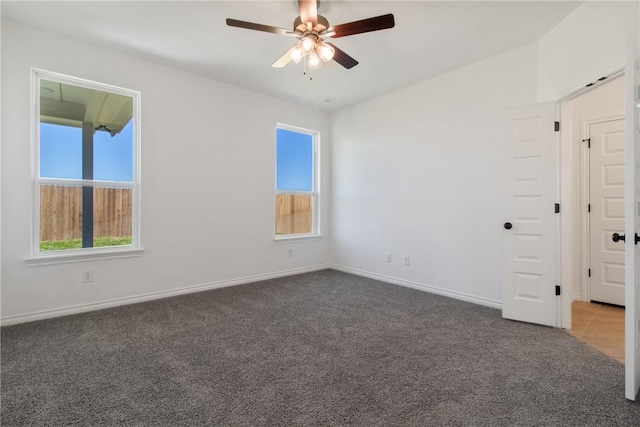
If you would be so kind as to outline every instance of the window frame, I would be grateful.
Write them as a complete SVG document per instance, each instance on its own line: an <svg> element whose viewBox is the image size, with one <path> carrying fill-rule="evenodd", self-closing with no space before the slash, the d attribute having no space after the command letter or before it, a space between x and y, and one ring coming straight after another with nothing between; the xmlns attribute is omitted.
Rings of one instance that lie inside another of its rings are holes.
<svg viewBox="0 0 640 427"><path fill-rule="evenodd" d="M277 242L314 239L322 237L320 223L321 202L320 189L320 148L321 136L319 131L299 127L282 123L276 123L275 139L274 162L275 167L274 182L275 194L274 203L278 195L312 195L312 229L310 233L279 235L277 234L276 217L277 214L275 204L273 209L274 217L274 240ZM278 162L277 164L278 145L277 130L279 129L299 133L311 136L313 148L312 155L312 190L308 192L304 191L290 191L277 189L277 180Z"/></svg>
<svg viewBox="0 0 640 427"><path fill-rule="evenodd" d="M28 265L52 264L102 259L129 257L141 255L143 250L141 243L140 232L141 207L140 198L141 166L141 131L140 127L141 93L137 91L62 74L35 68L31 68L31 96L32 100L31 121L31 169L30 173L31 185L31 200L30 213L31 217L30 244L30 255L24 258ZM133 124L133 177L132 182L75 179L57 178L40 178L40 83L42 79L98 91L107 92L132 98L133 110L132 118ZM132 241L131 245L105 247L97 247L51 251L40 251L40 186L50 184L70 186L123 188L132 189Z"/></svg>

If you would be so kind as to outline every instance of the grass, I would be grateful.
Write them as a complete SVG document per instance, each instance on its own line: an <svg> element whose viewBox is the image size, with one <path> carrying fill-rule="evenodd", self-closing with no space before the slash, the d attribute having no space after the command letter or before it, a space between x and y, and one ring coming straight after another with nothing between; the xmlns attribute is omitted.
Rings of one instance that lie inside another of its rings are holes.
<svg viewBox="0 0 640 427"><path fill-rule="evenodd" d="M80 249L82 246L82 239L70 239L68 240L42 241L40 244L40 251L51 251L73 249ZM132 243L132 236L116 237L107 236L105 237L94 238L94 247L105 247L114 246L131 245Z"/></svg>

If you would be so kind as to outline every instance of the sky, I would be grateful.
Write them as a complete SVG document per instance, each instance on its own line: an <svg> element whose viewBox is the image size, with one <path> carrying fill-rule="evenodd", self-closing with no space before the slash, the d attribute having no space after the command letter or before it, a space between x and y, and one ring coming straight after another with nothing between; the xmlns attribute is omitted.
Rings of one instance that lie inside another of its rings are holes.
<svg viewBox="0 0 640 427"><path fill-rule="evenodd" d="M276 189L280 191L313 191L313 135L300 133L282 129L277 129L276 136L277 140Z"/></svg>
<svg viewBox="0 0 640 427"><path fill-rule="evenodd" d="M65 126L40 123L40 177L45 178L55 178L82 179L82 128ZM131 120L120 133L113 137L108 132L98 131L94 133L94 180L133 182L133 120Z"/></svg>
<svg viewBox="0 0 640 427"><path fill-rule="evenodd" d="M40 123L40 177L47 178L82 179L82 128ZM277 191L313 191L313 136L277 128L277 158L276 171ZM133 128L131 120L120 133L112 138L108 132L99 131L94 133L94 180L133 182Z"/></svg>

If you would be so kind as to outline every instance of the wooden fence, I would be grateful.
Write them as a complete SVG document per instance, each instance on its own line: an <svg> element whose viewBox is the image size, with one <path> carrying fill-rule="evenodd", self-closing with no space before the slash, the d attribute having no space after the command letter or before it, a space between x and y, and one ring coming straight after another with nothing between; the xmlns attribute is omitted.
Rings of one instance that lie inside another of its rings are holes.
<svg viewBox="0 0 640 427"><path fill-rule="evenodd" d="M277 195L276 202L276 235L289 234L303 234L312 232L312 212L313 196L309 195L282 195Z"/></svg>
<svg viewBox="0 0 640 427"><path fill-rule="evenodd" d="M42 185L40 192L40 241L80 239L82 235L82 186L73 186ZM116 237L132 236L132 193L130 189L94 187L94 238L107 236ZM276 234L303 234L312 232L312 218L313 196L309 195L277 195L276 204Z"/></svg>
<svg viewBox="0 0 640 427"><path fill-rule="evenodd" d="M82 235L82 187L75 186L42 185L40 191L40 241L79 239ZM132 189L94 187L94 238L107 236L116 237L132 236Z"/></svg>

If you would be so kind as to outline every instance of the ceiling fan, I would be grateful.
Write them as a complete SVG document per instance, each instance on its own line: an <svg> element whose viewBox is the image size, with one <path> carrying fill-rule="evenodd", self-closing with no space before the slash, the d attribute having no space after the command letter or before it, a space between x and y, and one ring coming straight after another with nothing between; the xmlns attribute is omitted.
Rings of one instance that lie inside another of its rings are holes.
<svg viewBox="0 0 640 427"><path fill-rule="evenodd" d="M226 19L227 25L235 27L296 37L299 42L271 65L276 68L283 68L292 60L297 64L302 60L311 69L319 68L323 62L335 61L347 69L352 68L358 64L356 60L334 45L323 39L328 37L337 38L391 28L395 25L393 14L388 14L334 26L330 26L326 18L318 14L319 0L298 0L300 15L294 21L292 30L232 19Z"/></svg>

